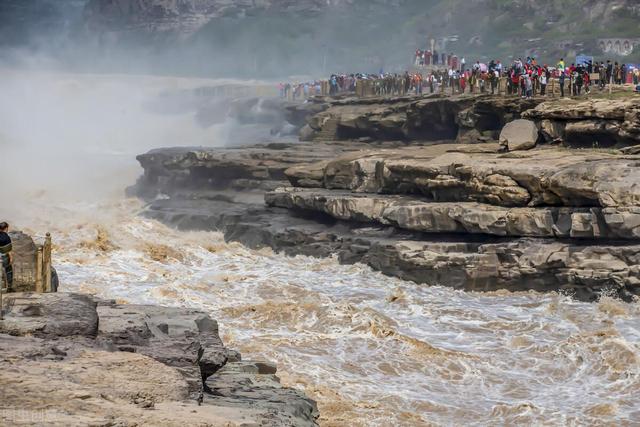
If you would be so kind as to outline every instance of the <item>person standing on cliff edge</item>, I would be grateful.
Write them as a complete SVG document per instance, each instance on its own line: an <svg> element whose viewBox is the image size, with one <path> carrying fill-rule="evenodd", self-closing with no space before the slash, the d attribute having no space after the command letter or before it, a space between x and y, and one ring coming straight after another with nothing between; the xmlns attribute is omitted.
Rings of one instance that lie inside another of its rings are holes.
<svg viewBox="0 0 640 427"><path fill-rule="evenodd" d="M9 231L9 225L5 222L0 222L0 264L4 271L4 275L7 280L7 285L10 289L13 284L13 268L12 241L8 233ZM0 283L1 287L4 283Z"/></svg>

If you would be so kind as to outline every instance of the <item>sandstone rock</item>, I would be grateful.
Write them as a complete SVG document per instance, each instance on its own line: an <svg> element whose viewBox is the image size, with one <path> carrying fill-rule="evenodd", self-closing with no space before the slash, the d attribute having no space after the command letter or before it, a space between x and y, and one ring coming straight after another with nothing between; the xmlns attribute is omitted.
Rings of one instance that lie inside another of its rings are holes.
<svg viewBox="0 0 640 427"><path fill-rule="evenodd" d="M567 122L564 130L565 136L565 140L568 145L579 147L591 147L596 148L607 147L611 147L616 145L618 141L622 123L623 122L611 120L584 120L575 122Z"/></svg>
<svg viewBox="0 0 640 427"><path fill-rule="evenodd" d="M432 201L444 202L471 201L504 206L530 206L549 205L575 207L586 206L611 207L636 206L640 204L640 191L635 183L640 177L639 158L592 151L572 151L550 149L508 154L456 152L455 146L441 145L397 150L374 151L345 155L327 163L325 170L325 182L331 182L330 188L366 192L379 192L397 194L419 194ZM366 159L376 159L376 175L363 180L351 165ZM304 177L299 174L291 183L300 182Z"/></svg>
<svg viewBox="0 0 640 427"><path fill-rule="evenodd" d="M636 108L640 105L640 101L636 99L609 100L607 99L583 100L574 100L566 98L567 99L556 100L544 102L523 114L523 118L534 120L552 119L568 121L573 120L595 119L614 120L622 121L625 117L625 111Z"/></svg>
<svg viewBox="0 0 640 427"><path fill-rule="evenodd" d="M275 368L266 364L250 362L228 363L208 384L212 391L216 396L215 400L216 404L237 407L255 405L254 401L259 402L257 406L263 410L267 410L277 415L269 424L283 426L316 426L316 420L319 415L315 402L308 399L301 393L294 390L282 387L277 376L275 376Z"/></svg>
<svg viewBox="0 0 640 427"><path fill-rule="evenodd" d="M540 126L540 132L543 137L547 143L558 142L563 140L564 134L564 124L565 123L546 119L541 121Z"/></svg>
<svg viewBox="0 0 640 427"><path fill-rule="evenodd" d="M640 210L636 208L606 208L565 208L551 207L529 208L507 208L471 202L448 203L444 202L436 203L419 198L405 196L358 194L343 191L309 190L298 188L283 188L265 194L266 203L271 206L297 210L319 212L340 220L376 223L380 225L390 225L407 230L428 233L483 234L499 236L532 237L566 237L596 239L637 239L640 232Z"/></svg>
<svg viewBox="0 0 640 427"><path fill-rule="evenodd" d="M313 140L313 137L315 132L313 128L311 128L308 124L303 126L299 133L299 139L302 141L309 141Z"/></svg>
<svg viewBox="0 0 640 427"><path fill-rule="evenodd" d="M515 98L491 97L485 95L471 96L444 97L439 94L420 97L409 96L392 98L353 98L338 100L323 100L324 105L328 105L322 112L310 118L308 124L315 134L305 130L304 138L328 140L351 139L367 137L380 141L403 140L421 140L430 141L448 139L457 139L461 143L485 142L494 138L496 133L505 125L506 120L519 118L525 110L535 107L540 101Z"/></svg>
<svg viewBox="0 0 640 427"><path fill-rule="evenodd" d="M572 222L570 213L561 213L557 219L543 215L534 215L517 218L503 217L471 211L477 218L453 207L443 215L439 212L422 217L411 210L403 217L403 210L389 210L389 226L372 224L370 219L378 215L383 205L362 195L355 195L362 199L355 202L333 204L331 200L319 197L313 201L335 213L335 217L349 218L348 221L329 221L324 213L303 216L288 214L287 209L269 208L247 211L241 215L221 221L217 201L198 201L200 214L193 218L175 202L159 201L152 204L146 215L183 228L203 229L203 224L220 224L216 229L223 232L226 240L239 242L253 248L269 247L290 256L303 255L321 257L338 256L342 263L365 263L386 274L431 285L449 286L458 289L483 291L500 289L550 291L565 291L582 300L594 300L603 292L611 292L627 300L640 293L640 270L634 267L640 253L640 246L630 242L624 244L604 242L556 241L547 237L542 239L498 237L501 232L513 233L522 232L543 233L551 227L558 236L569 236ZM457 237L444 233L432 236L394 228L392 220L409 228L428 228L432 219L440 228L450 223L457 231L464 227L486 235L477 239L456 231ZM518 230L511 230L506 224L513 224ZM614 214L609 221L615 223Z"/></svg>
<svg viewBox="0 0 640 427"><path fill-rule="evenodd" d="M538 129L534 123L528 120L519 119L509 123L501 131L499 140L501 145L508 151L512 151L527 150L535 147L539 136L539 132Z"/></svg>
<svg viewBox="0 0 640 427"><path fill-rule="evenodd" d="M130 193L137 195L145 195L145 189L153 189L151 197L160 192L171 193L174 188L196 188L207 185L212 189L224 189L235 186L246 189L255 189L261 183L267 184L285 179L284 171L294 165L319 161L334 156L341 151L340 147L322 146L310 152L305 144L273 144L265 146L254 146L241 149L197 148L180 148L153 150L146 154L138 156L138 160L146 171L144 175Z"/></svg>
<svg viewBox="0 0 640 427"><path fill-rule="evenodd" d="M566 127L566 142L573 146L586 147L590 148L595 146L602 147L623 146L634 145L640 143L640 100L632 98L627 99L613 100L598 99L578 100L564 99L544 102L532 109L523 113L523 117L541 123L543 134L545 136L545 129L550 127L549 123L553 123L553 127L562 128Z"/></svg>
<svg viewBox="0 0 640 427"><path fill-rule="evenodd" d="M217 324L202 312L183 309L174 309L150 306L133 306L104 305L97 308L100 319L99 338L113 344L121 351L131 351L146 355L178 370L187 382L191 395L196 399L201 399L203 390L203 381L222 367L227 361L226 351L218 335Z"/></svg>
<svg viewBox="0 0 640 427"><path fill-rule="evenodd" d="M457 116L459 131L489 133L499 120L492 115L497 102L483 99L455 100L447 107L435 97L418 101L406 97L386 100L374 99L320 101L330 107L313 117L310 126L317 133L335 126L333 137L347 137L339 132L373 131L365 140L306 144L283 150L290 167L282 172L296 188L269 192L266 196L269 207L245 199L246 193L223 200L210 189L225 175L209 174L207 180L194 179L200 169L216 170L221 157L231 158L227 152L204 154L195 149L187 150L200 163L182 163L184 152L158 151L167 158L144 163L145 175L161 170L163 178L149 181L148 188L158 188L169 197L152 202L145 215L184 229L215 229L223 232L228 241L238 241L250 247L270 247L287 255L338 256L343 263L365 263L382 272L421 283L434 284L469 290L509 290L568 291L583 300L593 300L607 290L627 300L640 293L640 270L635 267L639 247L633 241L640 234L640 174L640 157L601 150L570 150L552 147L500 154L498 144L434 144L373 143L369 138L389 137L387 126L403 114L424 112L402 125L403 135L439 108L460 108ZM544 138L564 138L572 121L550 117L541 127ZM236 171L251 170L253 164L234 154L233 164ZM518 118L518 108L505 102L505 116ZM277 183L267 174L261 174L263 182ZM277 153L261 153L266 158L275 160ZM591 118L587 120L608 120L607 127L615 119ZM310 164L310 156L324 157Z"/></svg>
<svg viewBox="0 0 640 427"><path fill-rule="evenodd" d="M98 327L98 317L96 311L96 303L89 296L52 293L48 294L14 293L5 295L3 304L4 312L4 320L0 322L0 333L22 336L27 335L41 337L96 336Z"/></svg>
<svg viewBox="0 0 640 427"><path fill-rule="evenodd" d="M226 349L220 341L216 322L204 313L188 309L147 306L119 305L109 301L94 301L90 296L71 294L35 294L15 293L5 297L6 308L5 319L0 321L0 381L3 385L3 405L11 410L0 411L0 425L33 424L34 420L53 425L181 425L186 421L200 425L241 425L315 426L318 415L315 403L298 392L282 387L275 376L275 366L269 363L239 362L239 355ZM202 394L203 386L207 379L226 394ZM237 365L255 368L251 371L234 369ZM233 366L220 373L230 358Z"/></svg>

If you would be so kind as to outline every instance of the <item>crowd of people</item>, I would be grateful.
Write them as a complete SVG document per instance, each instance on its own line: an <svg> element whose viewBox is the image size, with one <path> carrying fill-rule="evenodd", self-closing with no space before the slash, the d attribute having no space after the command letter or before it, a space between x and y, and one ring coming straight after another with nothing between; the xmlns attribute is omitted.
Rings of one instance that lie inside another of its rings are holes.
<svg viewBox="0 0 640 427"><path fill-rule="evenodd" d="M328 80L319 80L296 84L284 83L280 84L280 96L291 99L304 99L317 95L334 95L353 93L360 96L379 96L434 93L438 92L451 94L474 93L502 93L528 98L548 95L550 83L554 94L558 91L560 96L579 96L585 93L589 93L596 88L602 90L609 84L620 85L632 82L640 92L640 69L608 60L599 62L588 61L577 64L567 64L562 57L556 65L539 64L535 57L519 58L506 67L500 60L492 60L487 64L477 61L467 68L465 58L459 59L457 55L417 50L416 55L416 68L413 72L395 73L384 73L332 74Z"/></svg>

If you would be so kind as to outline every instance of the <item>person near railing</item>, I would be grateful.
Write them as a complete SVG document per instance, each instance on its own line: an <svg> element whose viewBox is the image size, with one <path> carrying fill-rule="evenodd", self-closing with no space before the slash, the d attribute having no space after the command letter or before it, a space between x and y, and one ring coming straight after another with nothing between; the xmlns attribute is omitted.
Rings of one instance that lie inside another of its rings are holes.
<svg viewBox="0 0 640 427"><path fill-rule="evenodd" d="M0 222L0 266L3 270L4 276L8 288L11 288L13 284L13 267L12 240L8 233L9 231L9 226L7 222ZM0 287L5 284L0 283Z"/></svg>
<svg viewBox="0 0 640 427"><path fill-rule="evenodd" d="M546 96L546 89L548 81L548 71L546 71L546 65L545 67L545 71L541 73L539 78L540 84L540 95L542 96Z"/></svg>

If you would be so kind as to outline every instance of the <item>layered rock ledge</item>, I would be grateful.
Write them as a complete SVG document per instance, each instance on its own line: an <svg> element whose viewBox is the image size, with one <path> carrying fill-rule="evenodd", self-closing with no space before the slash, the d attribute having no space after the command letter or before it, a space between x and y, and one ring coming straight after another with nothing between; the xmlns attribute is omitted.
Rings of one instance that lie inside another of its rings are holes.
<svg viewBox="0 0 640 427"><path fill-rule="evenodd" d="M306 140L347 140L357 138L370 138L376 140L455 140L459 143L477 143L497 141L501 130L507 123L520 118L533 120L541 131L541 141L560 143L572 147L623 147L635 145L640 141L640 98L631 94L625 99L609 99L595 98L583 100L567 98L549 100L541 99L523 100L517 97L495 97L487 95L466 95L451 97L436 94L420 97L345 99L315 98L305 110L310 112L307 126L301 131L301 137Z"/></svg>
<svg viewBox="0 0 640 427"><path fill-rule="evenodd" d="M539 207L505 207L473 202L431 202L419 197L355 193L337 190L311 189L289 187L266 193L265 200L268 205L289 209L324 213L338 220L386 225L417 232L432 233L484 234L498 236L525 237L553 237L560 238L640 240L640 207L613 208Z"/></svg>
<svg viewBox="0 0 640 427"><path fill-rule="evenodd" d="M206 314L195 310L135 305L123 305L110 301L99 301L85 295L59 293L45 294L17 293L5 296L4 320L0 320L0 376L2 380L2 408L0 418L2 425L185 425L247 425L314 426L318 415L315 403L297 391L282 387L275 375L276 367L270 363L242 361L239 354L225 347L218 336L218 324Z"/></svg>
<svg viewBox="0 0 640 427"><path fill-rule="evenodd" d="M309 107L317 110L301 133L314 141L277 147L259 146L238 151L202 148L157 150L138 158L146 171L133 192L151 201L145 214L179 227L222 231L226 238L257 248L266 246L289 255L336 256L343 263L362 262L384 273L421 283L479 291L502 289L568 292L581 300L594 300L604 293L630 300L640 292L640 157L632 154L640 142L635 136L637 99L608 102L593 100L531 101L489 96L446 98L431 96L376 99L315 99ZM571 149L570 127L595 118L620 122L615 144L625 149ZM525 151L508 152L497 142L506 124L522 117L530 121L526 128L532 135ZM254 180L251 189L238 187L237 178ZM447 141L427 141L447 137Z"/></svg>
<svg viewBox="0 0 640 427"><path fill-rule="evenodd" d="M523 112L536 106L540 101L515 98L492 97L487 95L466 95L451 97L436 94L423 97L362 98L333 99L320 97L313 99L310 105L316 105L315 109L322 111L311 116L301 133L301 138L305 140L346 140L358 138L368 138L379 141L400 140L422 140L427 141L456 139L460 142L485 142L496 140L500 131L505 124L512 120L520 117Z"/></svg>

